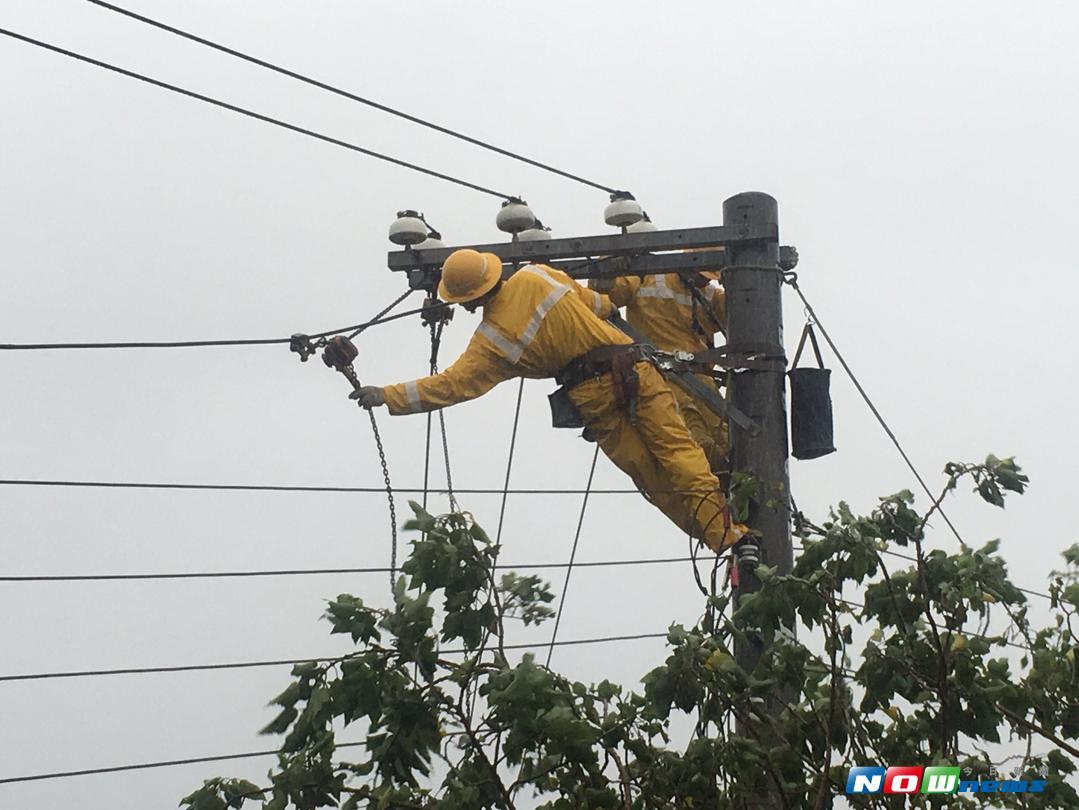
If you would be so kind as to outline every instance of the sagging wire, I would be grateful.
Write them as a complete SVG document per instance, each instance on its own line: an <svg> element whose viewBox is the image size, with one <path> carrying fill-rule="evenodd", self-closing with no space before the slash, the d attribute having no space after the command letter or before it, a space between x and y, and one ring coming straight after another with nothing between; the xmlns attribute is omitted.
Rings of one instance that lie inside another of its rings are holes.
<svg viewBox="0 0 1079 810"><path fill-rule="evenodd" d="M505 514L508 497L510 492L509 487L518 431L525 379L521 377L519 382L509 446L504 484L501 494L501 501L495 541L496 549L500 549Z"/></svg>
<svg viewBox="0 0 1079 810"><path fill-rule="evenodd" d="M513 196L373 150L215 98L126 69L7 29L0 28L1 35L158 87L254 119L380 160L502 199Z"/></svg>
<svg viewBox="0 0 1079 810"><path fill-rule="evenodd" d="M132 11L101 0L88 0L90 3L197 43L337 95L482 148L577 182L612 194L615 189L559 169L452 129L434 123L291 70Z"/></svg>
<svg viewBox="0 0 1079 810"><path fill-rule="evenodd" d="M936 498L902 446L896 436L866 392L832 339L798 284L798 274L793 271L783 272L783 282L792 287L803 303L809 321L817 327L863 400L893 444L931 502L935 502ZM954 525L939 505L938 511L957 540L965 546L965 542Z"/></svg>
<svg viewBox="0 0 1079 810"><path fill-rule="evenodd" d="M0 778L0 784L20 783L92 775L198 764L250 758L276 756L280 755L280 749L223 755L193 757L173 760L157 761L134 764L69 771L38 774L15 777ZM364 746L368 744L365 740L355 742L339 742L335 744L337 748Z"/></svg>
<svg viewBox="0 0 1079 810"><path fill-rule="evenodd" d="M326 338L350 331L353 336L371 327L418 314L425 315L448 308L448 304L440 303L429 307L423 307L384 317L378 317L362 323L311 334L297 333L289 337L257 339L222 339L167 341L66 342L60 343L0 343L0 350L14 351L25 350L134 349L185 348L275 345L289 345L291 350L301 355L301 359L306 359L318 349L326 346ZM411 294L411 290L398 298L387 311Z"/></svg>
<svg viewBox="0 0 1079 810"><path fill-rule="evenodd" d="M349 567L305 569L248 570L179 572L122 573L53 575L0 575L0 582L94 582L117 581L202 579L324 575L370 574L387 573L392 569L382 566L372 567ZM654 558L607 560L576 562L575 566L580 568L633 566L682 563L690 561L690 557ZM513 565L495 563L493 570L541 570L564 569L569 563L526 563Z"/></svg>
<svg viewBox="0 0 1079 810"><path fill-rule="evenodd" d="M600 448L597 442L590 468L573 543L560 598L559 605L555 619L555 623L550 641L545 665L549 668L562 616L569 582L577 551L595 471L597 464Z"/></svg>
<svg viewBox="0 0 1079 810"><path fill-rule="evenodd" d="M324 656L303 658L204 664L192 664L172 666L136 667L96 670L46 672L15 675L0 675L0 682L31 681L130 675L142 675L261 668L333 661L342 656ZM516 643L502 645L503 650L526 650L552 646L584 646L605 643L660 638L666 638L667 632L654 632L543 642ZM439 655L466 655L474 653L473 649L463 648L439 649Z"/></svg>

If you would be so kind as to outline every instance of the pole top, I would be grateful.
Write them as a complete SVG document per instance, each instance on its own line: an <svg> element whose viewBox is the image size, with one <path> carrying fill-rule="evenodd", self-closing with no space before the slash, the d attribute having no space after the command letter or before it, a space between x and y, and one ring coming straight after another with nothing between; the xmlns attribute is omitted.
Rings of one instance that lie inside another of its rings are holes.
<svg viewBox="0 0 1079 810"><path fill-rule="evenodd" d="M775 225L778 221L778 204L775 198L764 192L749 191L734 195L723 202L723 221L725 226L751 225L766 223Z"/></svg>

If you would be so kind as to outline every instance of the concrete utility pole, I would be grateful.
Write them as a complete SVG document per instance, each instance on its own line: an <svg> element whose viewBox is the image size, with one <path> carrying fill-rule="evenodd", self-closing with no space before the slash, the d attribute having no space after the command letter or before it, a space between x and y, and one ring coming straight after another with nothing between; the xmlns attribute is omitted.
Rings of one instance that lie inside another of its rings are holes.
<svg viewBox="0 0 1079 810"><path fill-rule="evenodd" d="M786 389L785 370L777 362L775 370L743 370L729 375L729 402L754 420L762 429L755 438L744 431L730 431L732 469L754 475L760 484L759 497L750 507L748 527L761 532L761 562L787 574L792 569L793 555L790 527ZM741 347L782 357L784 352L778 240L730 243L730 262L725 277L728 319L727 346L737 352ZM763 225L778 226L778 202L766 193L746 192L730 198L723 203L724 227L753 229ZM737 599L759 589L759 582L750 566L741 566ZM737 663L750 672L760 656L759 644L737 649Z"/></svg>
<svg viewBox="0 0 1079 810"><path fill-rule="evenodd" d="M732 470L751 473L759 482L758 496L750 507L747 525L760 533L761 563L777 568L780 573L787 573L792 569L793 555L790 526L785 364L777 362L773 370L744 370L730 374L728 384L730 405L744 412L762 428L755 437L744 431L730 430ZM729 243L730 262L725 277L728 324L728 347L736 352L744 348L781 357L784 353L778 240ZM724 226L749 231L766 225L778 229L778 207L775 199L764 193L748 192L728 198L723 205ZM762 653L761 641L753 638L748 644L736 644L735 660L746 672L753 671ZM760 584L752 564L739 563L739 586L735 594L735 607L744 596L759 590ZM768 808L782 806L779 796L766 796L756 806ZM779 708L774 703L761 708L771 714Z"/></svg>

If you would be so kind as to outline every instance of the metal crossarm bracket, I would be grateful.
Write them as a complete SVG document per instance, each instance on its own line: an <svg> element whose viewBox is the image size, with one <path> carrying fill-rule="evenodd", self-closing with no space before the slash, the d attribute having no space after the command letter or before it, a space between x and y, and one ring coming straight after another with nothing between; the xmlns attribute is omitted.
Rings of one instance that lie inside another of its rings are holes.
<svg viewBox="0 0 1079 810"><path fill-rule="evenodd" d="M395 271L438 270L447 257L460 247L470 247L479 251L493 253L509 264L544 263L569 259L590 259L594 257L637 256L641 254L723 246L753 242L778 242L778 227L772 224L761 226L737 225L554 239L543 241L524 241L451 247L418 251L413 249L389 252L388 267ZM627 270L602 275L638 275L642 269ZM580 278L589 278L602 274L594 270L581 270ZM703 254L686 269L703 267ZM688 254L682 258L687 259L696 254ZM644 269L645 273L660 271Z"/></svg>

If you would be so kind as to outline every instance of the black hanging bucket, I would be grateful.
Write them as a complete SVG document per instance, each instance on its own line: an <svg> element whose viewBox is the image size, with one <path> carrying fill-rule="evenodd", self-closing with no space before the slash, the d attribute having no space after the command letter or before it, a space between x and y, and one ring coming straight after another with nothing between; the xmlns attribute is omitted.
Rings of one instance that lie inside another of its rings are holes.
<svg viewBox="0 0 1079 810"><path fill-rule="evenodd" d="M791 425L792 455L797 459L804 460L813 459L834 452L833 418L830 394L830 370L824 368L822 359L811 322L807 323L801 337L791 369L788 373L791 389ZM808 335L818 363L818 368L796 368Z"/></svg>

